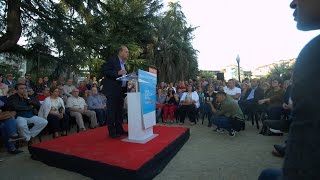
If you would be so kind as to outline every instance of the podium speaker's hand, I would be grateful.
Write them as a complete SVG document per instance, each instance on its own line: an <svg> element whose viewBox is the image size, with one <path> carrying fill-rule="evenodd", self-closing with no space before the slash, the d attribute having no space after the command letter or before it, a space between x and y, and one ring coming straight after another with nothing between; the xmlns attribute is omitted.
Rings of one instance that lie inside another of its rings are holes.
<svg viewBox="0 0 320 180"><path fill-rule="evenodd" d="M120 70L119 72L118 70L118 75L123 75L127 73L127 71L125 70Z"/></svg>

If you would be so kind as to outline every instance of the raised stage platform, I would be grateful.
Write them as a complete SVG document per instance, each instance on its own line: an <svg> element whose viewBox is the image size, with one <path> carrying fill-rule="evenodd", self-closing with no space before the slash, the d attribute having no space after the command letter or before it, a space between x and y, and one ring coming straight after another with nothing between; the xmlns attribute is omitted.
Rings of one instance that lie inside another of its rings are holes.
<svg viewBox="0 0 320 180"><path fill-rule="evenodd" d="M124 136L118 139L112 139L107 136L107 128L103 127L55 139L50 140L32 145L29 150L33 159L41 161L48 165L79 173L86 176L96 179L151 179L161 172L167 164L181 148L188 139L190 135L189 128L181 127L154 126L154 133L160 135L145 144L140 144L125 142L121 140L127 136Z"/></svg>

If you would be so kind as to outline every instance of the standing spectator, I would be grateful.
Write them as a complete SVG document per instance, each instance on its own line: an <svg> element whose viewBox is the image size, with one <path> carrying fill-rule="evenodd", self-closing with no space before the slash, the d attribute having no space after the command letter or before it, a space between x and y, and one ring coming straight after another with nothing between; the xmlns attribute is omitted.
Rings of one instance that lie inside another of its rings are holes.
<svg viewBox="0 0 320 180"><path fill-rule="evenodd" d="M24 84L20 84L18 83L15 88L16 88L17 93L13 95L8 98L8 107L16 112L17 120L16 118L17 123L18 131L21 136L25 138L26 141L28 141L28 145L32 145L32 138L36 136L46 127L47 123L48 123L46 119L39 117L34 115L34 108L39 108L39 102L29 97L27 91L27 86ZM30 130L28 126L31 123L35 124L34 125Z"/></svg>
<svg viewBox="0 0 320 180"><path fill-rule="evenodd" d="M226 88L224 88L224 92L232 97L232 100L233 98L235 102L238 102L239 98L240 100L241 93L241 89L235 86L235 80L231 79L228 82L228 84Z"/></svg>
<svg viewBox="0 0 320 180"><path fill-rule="evenodd" d="M0 75L0 100L5 103L7 102L7 98L9 89L7 84L3 83L3 77L1 73Z"/></svg>
<svg viewBox="0 0 320 180"><path fill-rule="evenodd" d="M69 97L67 101L67 107L69 108L70 114L71 116L76 118L76 121L80 129L80 131L85 131L86 129L84 125L83 117L82 116L84 115L88 117L91 123L90 124L90 128L95 128L98 126L97 122L96 113L93 111L87 109L87 105L85 101L82 97L79 97L79 90L75 88L75 89L72 90L72 96Z"/></svg>
<svg viewBox="0 0 320 180"><path fill-rule="evenodd" d="M73 84L73 80L72 79L68 79L66 84L62 86L64 87L63 88L64 94L68 97L72 96L71 95L72 90L76 88Z"/></svg>
<svg viewBox="0 0 320 180"><path fill-rule="evenodd" d="M97 88L95 87L93 87L91 91L92 94L87 98L88 108L90 110L92 110L96 112L96 114L98 121L100 125L101 126L106 125L107 112L106 101L106 97L102 95L99 94Z"/></svg>
<svg viewBox="0 0 320 180"><path fill-rule="evenodd" d="M53 134L53 138L55 138L59 137L59 132L61 132L61 136L66 136L69 123L69 119L67 115L65 113L65 108L63 100L59 97L59 89L56 87L52 87L54 88L50 88L50 96L46 98L40 108L38 116L48 120L48 125L50 130Z"/></svg>
<svg viewBox="0 0 320 180"><path fill-rule="evenodd" d="M16 80L15 82L13 75L10 73L6 75L6 81L5 79L4 83L7 84L9 89L14 88L16 84Z"/></svg>

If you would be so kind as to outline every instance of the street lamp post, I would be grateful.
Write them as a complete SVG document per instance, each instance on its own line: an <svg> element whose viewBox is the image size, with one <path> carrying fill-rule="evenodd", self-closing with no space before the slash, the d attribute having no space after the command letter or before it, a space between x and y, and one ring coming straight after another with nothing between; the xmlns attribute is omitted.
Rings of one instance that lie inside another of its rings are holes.
<svg viewBox="0 0 320 180"><path fill-rule="evenodd" d="M240 79L240 67L239 62L240 64L240 58L238 54L236 58L236 59L238 66L238 76L239 84L241 82Z"/></svg>
<svg viewBox="0 0 320 180"><path fill-rule="evenodd" d="M39 78L40 66L40 50L38 46L38 52L37 63L37 78ZM40 36L36 36L38 37L35 37L35 43L39 46L40 45L44 43L44 39Z"/></svg>

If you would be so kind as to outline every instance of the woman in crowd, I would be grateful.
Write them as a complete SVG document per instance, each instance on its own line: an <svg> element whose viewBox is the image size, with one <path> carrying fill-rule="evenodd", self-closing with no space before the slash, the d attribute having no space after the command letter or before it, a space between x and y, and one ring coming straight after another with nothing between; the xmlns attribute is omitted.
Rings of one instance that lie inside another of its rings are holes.
<svg viewBox="0 0 320 180"><path fill-rule="evenodd" d="M48 125L50 130L53 134L54 139L55 138L59 137L59 132L61 132L61 136L66 136L69 123L69 119L67 115L63 112L65 112L65 108L63 100L59 97L59 91L58 87L54 87L50 88L50 96L46 98L40 108L39 113L39 117L42 117L48 120Z"/></svg>
<svg viewBox="0 0 320 180"><path fill-rule="evenodd" d="M168 118L168 114L169 112L171 122L173 122L174 117L174 113L178 106L179 102L179 97L177 93L176 94L173 88L169 88L168 91L166 98L165 105L163 107L163 114L164 122L162 123L166 123Z"/></svg>
<svg viewBox="0 0 320 180"><path fill-rule="evenodd" d="M194 91L194 89L190 83L187 87L187 92L184 92L181 98L181 102L180 100L181 105L179 109L180 117L180 124L184 124L184 121L187 113L190 120L192 126L193 125L196 123L196 116L197 110L199 107L200 106L198 93Z"/></svg>

